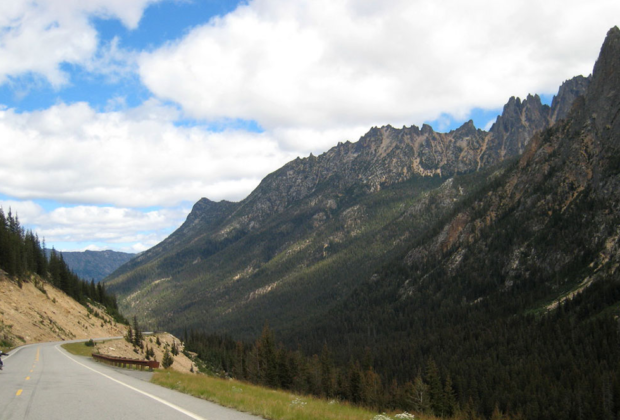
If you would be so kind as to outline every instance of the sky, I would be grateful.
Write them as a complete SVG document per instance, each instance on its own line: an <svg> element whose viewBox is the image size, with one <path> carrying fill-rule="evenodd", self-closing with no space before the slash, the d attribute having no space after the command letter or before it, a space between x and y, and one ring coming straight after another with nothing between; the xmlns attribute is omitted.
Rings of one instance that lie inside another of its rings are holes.
<svg viewBox="0 0 620 420"><path fill-rule="evenodd" d="M607 31L620 22L619 0L504 0L249 0L14 0L0 2L0 207L17 215L22 225L38 234L48 247L64 251L105 250L140 252L156 245L181 225L198 199L241 201L268 175L294 158L321 154L341 141L356 141L373 126L391 125L396 127L429 124L437 131L451 131L471 118L478 128L488 129L509 98L537 94L548 104L562 82L576 75L589 76Z"/></svg>

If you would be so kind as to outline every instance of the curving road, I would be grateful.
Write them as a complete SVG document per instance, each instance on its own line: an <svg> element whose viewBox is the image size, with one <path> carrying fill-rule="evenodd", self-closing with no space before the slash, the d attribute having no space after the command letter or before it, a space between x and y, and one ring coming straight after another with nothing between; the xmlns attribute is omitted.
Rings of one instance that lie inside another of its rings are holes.
<svg viewBox="0 0 620 420"><path fill-rule="evenodd" d="M9 356L4 357L4 370L0 371L0 420L26 419L31 420L67 420L156 419L237 420L256 420L261 418L230 409L146 382L131 371L122 371L95 362L91 359L71 355L60 347L61 343L41 343L22 347L11 352Z"/></svg>

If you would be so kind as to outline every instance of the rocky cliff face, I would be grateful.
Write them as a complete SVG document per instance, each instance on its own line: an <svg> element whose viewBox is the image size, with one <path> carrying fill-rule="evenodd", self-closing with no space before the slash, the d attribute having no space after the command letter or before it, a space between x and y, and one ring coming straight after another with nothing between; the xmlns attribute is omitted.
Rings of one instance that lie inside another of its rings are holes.
<svg viewBox="0 0 620 420"><path fill-rule="evenodd" d="M566 118L574 102L577 98L585 93L590 82L590 79L582 76L578 76L564 82L559 89L558 95L554 97L552 102L550 119L552 123L554 123L562 119Z"/></svg>
<svg viewBox="0 0 620 420"><path fill-rule="evenodd" d="M589 79L579 76L564 83L555 97L551 107L542 104L538 95L528 97L524 100L512 97L504 107L503 112L489 132L476 128L471 120L450 133L437 133L429 125L405 127L398 129L390 126L374 127L356 143L347 142L341 143L318 157L298 158L272 174L268 175L251 195L240 203L215 203L205 198L196 203L185 224L166 241L177 244L183 238L218 222L225 225L219 232L221 238L243 231L256 229L265 218L278 213L321 189L339 193L355 187L360 191L371 193L391 185L409 180L414 176L435 176L446 177L479 170L520 154L533 134L546 128L565 117L575 98L582 94L588 86ZM159 246L139 257L144 262L155 250L160 251Z"/></svg>
<svg viewBox="0 0 620 420"><path fill-rule="evenodd" d="M499 268L495 275L502 280L502 288L508 289L530 281L556 288L564 285L579 291L597 279L618 276L620 263L620 73L620 30L613 28L608 34L585 95L577 98L568 115L548 130L535 134L526 146L523 154L514 169L507 173L501 185L454 216L433 239L410 250L405 259L405 264L415 270L422 279L428 264L449 267L448 276L462 270L469 270L475 259L493 258ZM418 279L408 282L403 293L412 294ZM571 96L572 85L565 84L564 94ZM502 244L501 253L495 248L498 243ZM491 282L494 274L487 273ZM584 78L575 82L584 84ZM562 118L559 112L554 118Z"/></svg>
<svg viewBox="0 0 620 420"><path fill-rule="evenodd" d="M228 232L257 227L265 217L278 213L321 189L342 192L355 187L367 193L377 192L382 188L409 180L414 176L434 176L447 177L479 170L497 164L506 159L521 154L533 134L549 127L556 121L565 117L575 98L585 91L589 79L579 76L564 83L554 99L551 107L542 104L539 96L528 96L523 102L518 98L511 98L489 132L475 128L472 121L448 133L437 133L429 125L405 127L398 129L390 126L374 127L356 143L341 143L318 157L311 156L305 159L297 159L265 178L256 190L240 204L236 214L242 216L226 228Z"/></svg>

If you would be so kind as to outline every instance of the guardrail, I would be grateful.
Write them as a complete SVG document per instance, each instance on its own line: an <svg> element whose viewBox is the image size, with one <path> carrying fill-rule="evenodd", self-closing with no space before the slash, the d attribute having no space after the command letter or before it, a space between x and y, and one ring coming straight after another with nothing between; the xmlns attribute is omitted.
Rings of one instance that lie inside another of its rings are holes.
<svg viewBox="0 0 620 420"><path fill-rule="evenodd" d="M151 372L155 368L159 368L159 362L152 360L146 360L134 359L119 357L110 356L99 354L93 353L92 355L95 360L98 361L116 366L125 368L134 365L137 367L139 366L140 370L144 370L144 367L148 367Z"/></svg>

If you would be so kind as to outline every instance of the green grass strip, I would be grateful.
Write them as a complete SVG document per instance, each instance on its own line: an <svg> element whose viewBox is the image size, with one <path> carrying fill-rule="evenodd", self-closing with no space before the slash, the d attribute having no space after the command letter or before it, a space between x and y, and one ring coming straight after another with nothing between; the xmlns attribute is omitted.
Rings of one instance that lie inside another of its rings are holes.
<svg viewBox="0 0 620 420"><path fill-rule="evenodd" d="M70 353L74 355L82 356L91 357L94 347L86 346L85 342L79 342L77 343L71 343L63 344L62 347Z"/></svg>
<svg viewBox="0 0 620 420"><path fill-rule="evenodd" d="M172 371L156 372L151 381L156 384L172 389L228 407L263 417L270 420L371 420L377 416L376 412L334 400L330 401L307 396L300 396L284 391L273 390L252 385L235 380L227 380L201 375L184 374Z"/></svg>

